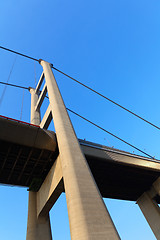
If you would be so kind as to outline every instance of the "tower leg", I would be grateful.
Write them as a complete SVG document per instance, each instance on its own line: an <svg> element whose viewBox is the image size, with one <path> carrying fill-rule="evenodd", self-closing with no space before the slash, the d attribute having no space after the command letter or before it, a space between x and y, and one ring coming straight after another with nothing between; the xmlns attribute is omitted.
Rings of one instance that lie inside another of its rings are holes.
<svg viewBox="0 0 160 240"><path fill-rule="evenodd" d="M52 237L50 224L49 213L47 217L38 217L37 214L37 193L35 192L30 191L29 193L28 210L28 214L27 231L27 235L26 240L52 240ZM35 107L38 100L38 96L33 88L30 88L31 98L31 123L33 124L40 125L40 113L39 111L35 111Z"/></svg>
<svg viewBox="0 0 160 240"><path fill-rule="evenodd" d="M150 196L146 191L138 200L137 202L148 223L150 226L155 236L158 240L160 240L160 209L158 205Z"/></svg>
<svg viewBox="0 0 160 240"><path fill-rule="evenodd" d="M45 218L39 217L38 219L37 216L37 193L35 192L31 192L30 190L29 194L28 211L28 216L27 231L27 235L26 240L52 240L49 215Z"/></svg>
<svg viewBox="0 0 160 240"><path fill-rule="evenodd" d="M118 234L102 198L91 172L89 168L86 160L82 152L77 138L67 112L56 82L51 69L50 64L44 61L40 61L43 68L51 107L58 144L63 176L66 195L70 227L71 235L71 240L116 240L120 239Z"/></svg>

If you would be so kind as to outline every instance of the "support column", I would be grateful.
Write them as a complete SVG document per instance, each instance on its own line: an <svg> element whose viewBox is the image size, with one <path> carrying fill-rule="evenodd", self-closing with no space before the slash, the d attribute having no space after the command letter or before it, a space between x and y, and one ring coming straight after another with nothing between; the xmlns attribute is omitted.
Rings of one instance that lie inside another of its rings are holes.
<svg viewBox="0 0 160 240"><path fill-rule="evenodd" d="M40 112L39 108L36 112L35 110L35 107L37 103L38 99L38 94L35 93L35 89L34 89L30 87L29 90L31 94L31 114L30 121L31 123L39 126L41 121Z"/></svg>
<svg viewBox="0 0 160 240"><path fill-rule="evenodd" d="M52 240L51 230L50 223L49 214L46 218L42 217L37 218L37 193L35 192L29 192L29 199L28 214L27 231L27 235L26 239L29 240Z"/></svg>
<svg viewBox="0 0 160 240"><path fill-rule="evenodd" d="M82 152L78 141L71 122L66 109L49 63L41 60L41 64L43 67L48 93L50 103L55 127L58 144L63 176L66 196L69 219L71 236L71 240L111 240L115 240L120 239L118 234L102 198L98 188L95 182L86 160Z"/></svg>
<svg viewBox="0 0 160 240"><path fill-rule="evenodd" d="M37 217L37 193L35 192L30 191L29 193L28 210L28 216L27 229L27 233L26 240L52 240L52 237L50 223L49 214L45 217ZM35 107L38 100L38 96L33 88L30 88L31 98L31 123L36 125L40 125L40 112L39 110L35 111Z"/></svg>
<svg viewBox="0 0 160 240"><path fill-rule="evenodd" d="M158 205L150 196L148 192L145 192L138 200L137 202L148 223L150 226L154 234L157 239L158 240L160 240L160 209Z"/></svg>

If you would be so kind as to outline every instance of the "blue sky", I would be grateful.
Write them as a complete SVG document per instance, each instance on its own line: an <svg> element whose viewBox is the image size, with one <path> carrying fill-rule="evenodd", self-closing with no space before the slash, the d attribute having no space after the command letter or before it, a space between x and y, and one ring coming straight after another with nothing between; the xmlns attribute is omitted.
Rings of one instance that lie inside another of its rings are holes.
<svg viewBox="0 0 160 240"><path fill-rule="evenodd" d="M75 1L71 0L66 1L60 0L11 1L6 0L0 2L0 45L13 49L26 54L52 62L55 66L112 99L147 119L160 126L160 113L159 109L160 101L160 17L160 1L138 0L104 0L100 1L88 0ZM55 72L56 78L64 99L66 106L86 117L122 138L160 159L159 143L160 139L160 132L152 127L125 112L108 102L107 102L63 76ZM0 210L1 214L0 225L0 233L3 240L13 239L20 240L25 239L27 219L27 190L22 188L0 186L1 203ZM112 217L123 240L151 240L155 239L136 203L124 201L106 199L105 201ZM17 57L13 54L0 50L0 71L1 81L6 82L13 63L16 60L9 82L25 86L35 86L35 71L36 73L36 82L40 76L42 69L39 64L21 57ZM133 152L134 150L110 136L91 126L75 116L70 115L78 137L91 141ZM51 220L54 240L70 239L65 197L64 193L51 211ZM23 91L18 89L7 87L4 98L0 106L0 114L14 118L19 119L21 114ZM29 92L25 91L22 115L22 120L30 122L30 97ZM5 86L0 86L0 96L2 93Z"/></svg>

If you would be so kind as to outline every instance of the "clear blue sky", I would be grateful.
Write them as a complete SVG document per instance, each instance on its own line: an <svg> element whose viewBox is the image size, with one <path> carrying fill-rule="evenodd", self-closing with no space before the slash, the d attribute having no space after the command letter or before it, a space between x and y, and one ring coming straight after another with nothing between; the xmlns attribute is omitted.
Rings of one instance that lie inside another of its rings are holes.
<svg viewBox="0 0 160 240"><path fill-rule="evenodd" d="M19 51L26 54L52 62L55 66L105 95L160 126L160 22L160 4L158 0L153 1L145 0L103 0L99 1L91 0L72 1L52 0L45 1L39 0L16 1L6 0L0 2L0 45ZM159 147L160 137L160 132L157 130L91 93L59 74L55 73L56 78L64 99L66 106L81 114L122 138L160 159L160 151ZM4 240L12 239L24 240L26 235L28 191L22 188L0 186L0 216L0 238ZM154 240L155 238L136 204L131 202L106 199L105 201L122 240ZM74 116L70 115L78 137L91 141L133 152L134 150L108 135L98 130ZM37 81L42 71L41 66L21 57L17 57L14 69L10 78L11 83L27 86L35 86L35 71ZM51 221L54 240L70 239L65 197L64 193L51 211ZM0 114L19 119L21 114L23 91L8 87L0 107ZM15 60L15 55L0 50L0 81L6 82L12 65ZM30 122L30 94L25 90L22 116L22 120ZM0 86L0 96L2 93L5 86Z"/></svg>

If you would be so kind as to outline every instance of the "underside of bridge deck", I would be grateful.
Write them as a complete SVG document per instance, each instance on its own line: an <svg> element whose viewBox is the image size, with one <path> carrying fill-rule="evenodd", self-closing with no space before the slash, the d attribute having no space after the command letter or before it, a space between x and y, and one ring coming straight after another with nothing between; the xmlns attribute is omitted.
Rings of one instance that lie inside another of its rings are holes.
<svg viewBox="0 0 160 240"><path fill-rule="evenodd" d="M27 187L33 191L37 191L43 182L56 159L58 155L58 148L56 140L55 133L41 129L35 126L29 125L11 120L0 118L0 184L6 184ZM147 190L149 190L152 184L160 175L160 162L158 161L125 152L115 149L92 143L81 140L79 140L82 149L96 182L103 197L136 201L141 194Z"/></svg>

